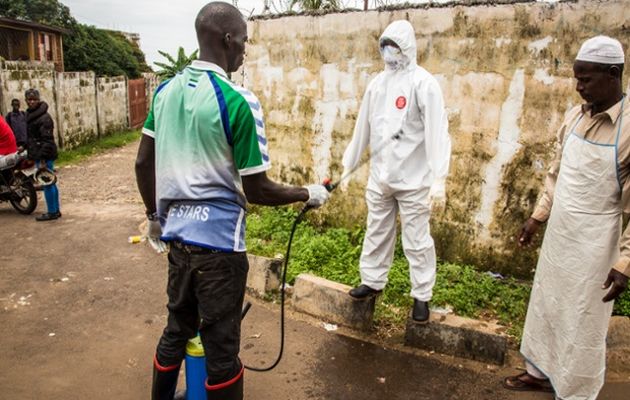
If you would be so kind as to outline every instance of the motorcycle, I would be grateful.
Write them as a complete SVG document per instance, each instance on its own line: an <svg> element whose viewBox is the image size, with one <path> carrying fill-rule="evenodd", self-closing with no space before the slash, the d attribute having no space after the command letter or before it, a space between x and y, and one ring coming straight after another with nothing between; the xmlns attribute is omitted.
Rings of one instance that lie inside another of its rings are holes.
<svg viewBox="0 0 630 400"><path fill-rule="evenodd" d="M27 151L23 151L9 156L10 158L3 160L5 165L0 165L0 203L8 201L19 213L27 215L33 213L37 206L38 201L34 183L38 177L38 169L35 161L27 160ZM49 175L43 180L52 179Z"/></svg>

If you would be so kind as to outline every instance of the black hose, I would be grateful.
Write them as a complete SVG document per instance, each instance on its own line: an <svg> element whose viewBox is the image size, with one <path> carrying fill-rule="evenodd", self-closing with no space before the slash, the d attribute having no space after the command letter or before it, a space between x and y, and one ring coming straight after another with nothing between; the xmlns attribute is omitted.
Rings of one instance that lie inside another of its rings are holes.
<svg viewBox="0 0 630 400"><path fill-rule="evenodd" d="M276 367L280 362L283 355L285 339L285 298L286 278L291 247L294 234L298 225L302 220L307 211L312 208L307 206L302 209L295 219L291 230L285 257L281 280L280 295L281 310L280 323L280 347L278 355L276 359L272 365L268 367L260 368L244 365L244 368L256 372L265 372L270 371ZM243 315L246 314L246 310Z"/></svg>
<svg viewBox="0 0 630 400"><path fill-rule="evenodd" d="M270 371L278 365L282 358L284 349L285 335L285 297L286 277L292 242L296 228L308 211L315 207L309 206L305 206L300 212L295 219L292 227L287 247L281 281L281 288L280 292L281 298L280 338L280 347L278 355L275 361L271 366L263 368L258 368L244 365L244 368L256 372L265 372ZM361 162L351 170L334 183L327 179L322 183L328 192L332 192L342 181L350 176L360 167L384 149L387 145L373 153L368 159ZM390 137L392 142L400 139L403 134L402 129L398 132ZM242 318L244 318L252 304L247 303L242 312Z"/></svg>

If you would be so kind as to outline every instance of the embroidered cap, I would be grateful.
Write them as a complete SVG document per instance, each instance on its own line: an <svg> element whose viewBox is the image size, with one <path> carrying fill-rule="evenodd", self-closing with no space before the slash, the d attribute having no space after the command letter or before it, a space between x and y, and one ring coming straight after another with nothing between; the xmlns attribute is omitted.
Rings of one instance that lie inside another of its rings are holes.
<svg viewBox="0 0 630 400"><path fill-rule="evenodd" d="M621 43L617 40L606 36L600 35L587 40L583 43L576 58L576 61L581 61L604 64L624 64L624 52Z"/></svg>

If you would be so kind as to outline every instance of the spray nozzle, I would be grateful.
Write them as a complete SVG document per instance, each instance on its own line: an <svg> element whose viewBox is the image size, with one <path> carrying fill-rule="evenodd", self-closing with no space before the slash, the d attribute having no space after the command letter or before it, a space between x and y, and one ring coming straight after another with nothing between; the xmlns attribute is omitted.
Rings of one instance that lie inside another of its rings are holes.
<svg viewBox="0 0 630 400"><path fill-rule="evenodd" d="M337 186L338 185L331 182L333 181L329 178L325 178L322 183L322 185L326 188L328 192L332 192Z"/></svg>

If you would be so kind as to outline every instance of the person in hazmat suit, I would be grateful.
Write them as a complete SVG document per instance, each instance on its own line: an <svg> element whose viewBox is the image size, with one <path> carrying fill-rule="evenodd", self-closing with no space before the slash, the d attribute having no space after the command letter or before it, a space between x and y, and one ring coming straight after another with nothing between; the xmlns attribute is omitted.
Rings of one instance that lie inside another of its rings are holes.
<svg viewBox="0 0 630 400"><path fill-rule="evenodd" d="M571 108L559 130L555 156L545 181L545 189L532 215L525 223L519 236L519 245L527 246L543 222L547 225L537 265L522 338L521 351L526 361L526 372L503 379L503 385L510 390L555 392L556 400L595 400L604 383L606 356L606 337L614 301L626 289L630 272L630 229L626 228L622 236L622 215L630 212L630 104L623 92L622 81L625 57L621 43L611 37L597 36L584 42L573 65L577 91L586 102Z"/></svg>
<svg viewBox="0 0 630 400"><path fill-rule="evenodd" d="M442 91L435 77L416 63L416 41L413 27L408 21L400 20L392 23L386 28L379 40L380 51L386 67L368 85L361 105L352 139L343 156L344 176L357 167L363 152L368 146L372 157L366 195L368 210L367 227L360 262L361 285L348 292L355 300L377 295L385 287L392 262L396 238L396 217L400 214L404 252L410 267L411 295L414 299L412 315L414 321L421 323L429 320L429 306L436 275L436 258L434 244L429 227L431 201L445 202L445 181L448 173L451 145Z"/></svg>

